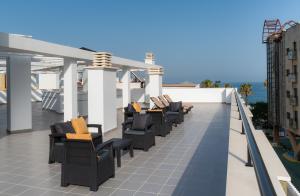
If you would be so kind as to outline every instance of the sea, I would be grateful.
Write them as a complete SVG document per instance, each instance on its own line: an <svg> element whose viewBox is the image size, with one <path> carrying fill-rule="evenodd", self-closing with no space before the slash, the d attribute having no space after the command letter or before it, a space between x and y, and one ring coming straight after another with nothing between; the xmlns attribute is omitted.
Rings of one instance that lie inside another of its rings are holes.
<svg viewBox="0 0 300 196"><path fill-rule="evenodd" d="M231 85L236 88L239 89L240 85L244 83L250 83L252 86L252 96L251 94L248 98L249 103L263 102L267 102L267 90L264 86L264 83L262 82L232 82Z"/></svg>

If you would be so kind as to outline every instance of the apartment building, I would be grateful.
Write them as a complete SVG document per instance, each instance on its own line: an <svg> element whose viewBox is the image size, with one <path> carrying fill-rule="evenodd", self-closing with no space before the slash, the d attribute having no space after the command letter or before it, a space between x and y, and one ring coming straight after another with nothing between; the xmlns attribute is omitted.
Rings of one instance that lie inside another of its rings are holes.
<svg viewBox="0 0 300 196"><path fill-rule="evenodd" d="M299 71L300 71L298 59L300 55L300 25L296 23L296 25L289 28L284 32L284 37L285 55L284 57L285 79L286 80L282 81L284 86L286 90L285 103L285 114L286 116L285 127L291 130L300 134L298 130L299 126L299 110L300 108L298 102L298 98L300 87L300 82L298 76Z"/></svg>
<svg viewBox="0 0 300 196"><path fill-rule="evenodd" d="M278 142L280 128L288 129L294 132L298 132L299 122L299 109L298 98L300 87L300 82L298 78L299 68L297 57L299 57L300 45L300 25L297 23L289 26L289 28L285 29L285 25L280 25L279 29L275 27L275 23L269 26L270 29L277 29L269 35L265 41L267 50L267 86L268 108L268 122L273 128L274 142Z"/></svg>

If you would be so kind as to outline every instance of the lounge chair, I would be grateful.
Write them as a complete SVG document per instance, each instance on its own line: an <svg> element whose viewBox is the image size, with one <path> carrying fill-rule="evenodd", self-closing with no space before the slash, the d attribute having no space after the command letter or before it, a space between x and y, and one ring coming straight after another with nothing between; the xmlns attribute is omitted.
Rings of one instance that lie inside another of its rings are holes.
<svg viewBox="0 0 300 196"><path fill-rule="evenodd" d="M158 96L159 100L167 107L171 106L170 105L170 103L174 102L173 101L169 103L165 98L164 96ZM183 112L185 114L186 114L190 111L188 110L186 110L188 109L182 106Z"/></svg>
<svg viewBox="0 0 300 196"><path fill-rule="evenodd" d="M182 103L182 105L187 111L187 112L191 111L191 110L194 106L190 104L186 103ZM170 96L166 94L162 96L170 103L173 102Z"/></svg>
<svg viewBox="0 0 300 196"><path fill-rule="evenodd" d="M184 120L184 114L182 109L182 105L181 102L171 102L168 107L163 104L158 98L154 97L150 97L151 101L155 104L155 108L152 109L161 109L164 113L165 114L167 119L168 119L168 122L170 122L176 125L182 123Z"/></svg>
<svg viewBox="0 0 300 196"><path fill-rule="evenodd" d="M112 141L105 142L96 146L93 142L90 134L72 134L68 133L66 137L67 137L64 147L64 158L62 163L61 172L61 186L65 187L70 184L75 185L86 186L90 187L90 191L97 191L100 184L101 184L110 178L115 176L115 167L113 154ZM84 135L84 137L78 137L78 135Z"/></svg>
<svg viewBox="0 0 300 196"><path fill-rule="evenodd" d="M133 148L138 149L143 149L144 151L148 151L148 150L151 146L155 145L155 134L151 128L153 124L152 123L151 116L148 114L143 114L136 113L133 117L133 121L128 121L123 123L122 126L122 137L127 139L131 139L133 143Z"/></svg>

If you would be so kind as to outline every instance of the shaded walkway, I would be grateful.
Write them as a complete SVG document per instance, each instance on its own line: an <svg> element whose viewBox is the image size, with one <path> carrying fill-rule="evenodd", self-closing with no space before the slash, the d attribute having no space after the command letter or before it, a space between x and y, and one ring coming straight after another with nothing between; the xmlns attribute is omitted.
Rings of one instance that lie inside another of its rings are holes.
<svg viewBox="0 0 300 196"><path fill-rule="evenodd" d="M34 131L47 130L49 130L49 126L54 123L56 122L63 121L63 114L60 114L53 111L45 110L42 109L42 103L40 102L32 102L32 127ZM6 104L1 104L0 107L0 138L6 135L7 135L6 128L7 130L7 116L6 111L7 113L7 108Z"/></svg>

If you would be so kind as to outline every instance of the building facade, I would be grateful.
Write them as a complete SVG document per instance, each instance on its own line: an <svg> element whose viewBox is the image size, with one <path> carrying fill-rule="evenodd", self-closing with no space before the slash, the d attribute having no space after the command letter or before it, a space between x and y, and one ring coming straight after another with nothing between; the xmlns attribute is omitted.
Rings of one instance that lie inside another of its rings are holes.
<svg viewBox="0 0 300 196"><path fill-rule="evenodd" d="M284 64L285 72L285 76L284 85L286 90L285 103L285 113L286 117L285 124L285 128L297 133L300 134L299 129L299 99L298 97L300 88L300 82L298 78L299 66L298 59L300 55L300 47L299 49L300 41L300 25L298 24L287 29L284 33L284 39L285 53L284 58L285 62Z"/></svg>
<svg viewBox="0 0 300 196"><path fill-rule="evenodd" d="M275 33L269 36L266 43L267 53L267 86L268 108L268 121L273 130L273 134L275 142L278 142L279 132L282 128L298 132L299 124L299 109L298 98L300 87L300 82L298 78L299 69L298 60L300 48L300 25L297 24L279 33Z"/></svg>

